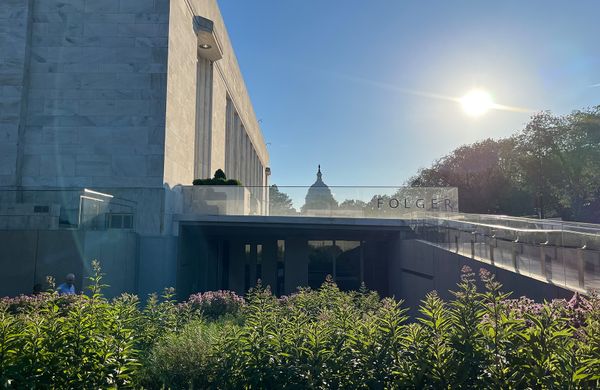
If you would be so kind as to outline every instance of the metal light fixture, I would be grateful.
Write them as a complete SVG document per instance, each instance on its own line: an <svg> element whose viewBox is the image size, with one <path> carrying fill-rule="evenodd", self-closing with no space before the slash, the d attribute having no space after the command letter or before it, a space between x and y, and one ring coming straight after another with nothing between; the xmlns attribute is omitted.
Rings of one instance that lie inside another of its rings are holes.
<svg viewBox="0 0 600 390"><path fill-rule="evenodd" d="M212 46L208 44L201 44L198 46L202 49L210 49Z"/></svg>

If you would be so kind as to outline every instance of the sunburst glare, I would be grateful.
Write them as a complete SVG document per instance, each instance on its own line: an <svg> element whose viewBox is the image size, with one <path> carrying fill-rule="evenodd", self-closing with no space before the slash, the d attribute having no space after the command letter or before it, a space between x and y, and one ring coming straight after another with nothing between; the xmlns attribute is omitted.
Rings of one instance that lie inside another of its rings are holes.
<svg viewBox="0 0 600 390"><path fill-rule="evenodd" d="M490 109L494 108L495 105L491 96L488 92L480 89L473 89L461 98L459 100L463 110L467 115L474 117L479 117L487 113Z"/></svg>

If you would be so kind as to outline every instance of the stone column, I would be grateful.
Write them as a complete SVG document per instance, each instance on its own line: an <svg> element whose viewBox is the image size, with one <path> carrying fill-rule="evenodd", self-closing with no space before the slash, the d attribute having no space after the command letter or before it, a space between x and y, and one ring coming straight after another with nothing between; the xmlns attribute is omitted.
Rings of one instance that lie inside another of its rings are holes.
<svg viewBox="0 0 600 390"><path fill-rule="evenodd" d="M299 285L303 287L308 285L308 243L305 238L296 237L285 240L285 264L284 268L285 276L285 293L289 294L294 292Z"/></svg>
<svg viewBox="0 0 600 390"><path fill-rule="evenodd" d="M228 244L230 245L229 252L229 290L233 291L241 295L245 293L244 279L245 277L245 261L244 242L240 241L232 241Z"/></svg>
<svg viewBox="0 0 600 390"><path fill-rule="evenodd" d="M298 286L308 286L308 246L306 238L296 237L286 240L285 265L285 294L289 294L295 292Z"/></svg>
<svg viewBox="0 0 600 390"><path fill-rule="evenodd" d="M250 253L245 252L246 258L246 264L248 265L249 279L249 284L248 288L252 288L256 286L257 280L256 266L257 264L257 244L249 244L250 248ZM246 250L246 248L243 249Z"/></svg>
<svg viewBox="0 0 600 390"><path fill-rule="evenodd" d="M268 240L263 243L262 264L262 282L264 286L268 285L271 287L271 291L275 293L277 286L277 240Z"/></svg>

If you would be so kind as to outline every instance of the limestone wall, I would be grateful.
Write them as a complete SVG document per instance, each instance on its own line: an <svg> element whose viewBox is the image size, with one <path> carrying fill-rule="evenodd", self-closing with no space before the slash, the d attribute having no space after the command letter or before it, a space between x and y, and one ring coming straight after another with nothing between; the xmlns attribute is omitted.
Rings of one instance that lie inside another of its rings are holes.
<svg viewBox="0 0 600 390"><path fill-rule="evenodd" d="M203 174L225 167L227 102L230 98L264 167L268 166L268 154L236 58L215 0L0 0L0 186L21 186L25 189L55 188L72 189L90 188L111 193L138 202L136 227L141 234L169 234L175 194L179 185L190 185L195 175L198 148L197 131L197 38L193 23L194 15L213 20L215 33L224 57L213 64L210 125L210 167L202 166ZM244 166L259 166L246 152L234 155Z"/></svg>
<svg viewBox="0 0 600 390"><path fill-rule="evenodd" d="M226 28L215 0L171 0L169 35L169 70L167 88L167 107L165 143L165 182L171 187L178 185L190 185L194 177L194 155L196 127L196 88L198 84L197 75L197 39L192 20L193 16L201 16L214 22L214 31L223 52L223 58L215 62L213 68L212 114L211 121L212 131L211 138L211 156L210 172L225 168L227 95L231 98L263 166L269 166L268 153L244 82ZM239 155L235 157L243 159L248 156Z"/></svg>
<svg viewBox="0 0 600 390"><path fill-rule="evenodd" d="M30 58L22 87L26 89L26 110L22 119L23 131L21 135L23 146L20 169L23 185L72 187L85 186L136 187L160 187L162 183L166 77L169 0L30 0L31 12L28 22L32 33L25 51L30 53ZM9 0L8 14L23 15L23 11L17 11L28 1L20 0ZM22 27L15 35L19 39L24 35ZM2 54L12 52L0 46ZM0 9L5 9L7 2L3 1ZM0 83L6 88L7 80Z"/></svg>
<svg viewBox="0 0 600 390"><path fill-rule="evenodd" d="M0 186L11 186L16 185L17 160L17 142L26 95L26 89L24 85L24 77L26 73L28 46L28 29L30 25L30 1L24 0L1 0L0 5Z"/></svg>

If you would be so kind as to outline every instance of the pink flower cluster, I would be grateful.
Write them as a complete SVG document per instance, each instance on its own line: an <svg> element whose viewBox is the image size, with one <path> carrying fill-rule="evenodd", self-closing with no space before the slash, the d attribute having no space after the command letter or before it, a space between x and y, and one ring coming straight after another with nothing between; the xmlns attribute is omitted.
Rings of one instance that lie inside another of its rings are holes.
<svg viewBox="0 0 600 390"><path fill-rule="evenodd" d="M588 315L592 310L594 300L597 300L597 297L586 298L577 293L568 301L565 299L555 299L545 304L549 307L552 319L566 318L574 328L578 328L585 326ZM508 309L518 318L524 318L526 314L536 316L540 316L544 307L542 303L537 303L531 299L524 297L517 299L511 299L504 301Z"/></svg>
<svg viewBox="0 0 600 390"><path fill-rule="evenodd" d="M13 297L6 297L0 298L0 310L6 310L11 313L15 314L33 311L36 311L47 303L51 301L57 304L61 308L67 307L81 297L78 295L69 295L59 296L56 294L44 292L42 293L31 295L21 295Z"/></svg>
<svg viewBox="0 0 600 390"><path fill-rule="evenodd" d="M243 297L239 296L231 291L220 290L216 291L210 291L202 293L192 294L184 304L193 310L201 311L206 316L212 318L216 318L226 314L230 314L234 315L238 313L241 308L245 305L245 301Z"/></svg>

